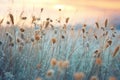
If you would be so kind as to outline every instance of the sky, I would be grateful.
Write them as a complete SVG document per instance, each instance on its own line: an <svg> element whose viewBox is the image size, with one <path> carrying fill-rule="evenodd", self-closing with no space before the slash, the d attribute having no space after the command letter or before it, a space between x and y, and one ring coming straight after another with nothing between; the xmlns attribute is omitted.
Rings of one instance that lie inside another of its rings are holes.
<svg viewBox="0 0 120 80"><path fill-rule="evenodd" d="M1 18L9 13L7 12L11 12L17 16L19 14L24 10L24 15L30 16L31 14L33 15L40 16L40 9L43 8L44 8L44 13L43 11L42 17L44 18L48 17L55 18L59 16L62 16L63 18L70 17L70 22L76 24L74 23L81 22L81 23L84 22L91 24L95 21L100 21L105 19L106 18L110 19L110 21L114 24L118 24L120 21L120 0L0 0L0 18ZM58 12L59 7L60 8L62 9L61 13Z"/></svg>

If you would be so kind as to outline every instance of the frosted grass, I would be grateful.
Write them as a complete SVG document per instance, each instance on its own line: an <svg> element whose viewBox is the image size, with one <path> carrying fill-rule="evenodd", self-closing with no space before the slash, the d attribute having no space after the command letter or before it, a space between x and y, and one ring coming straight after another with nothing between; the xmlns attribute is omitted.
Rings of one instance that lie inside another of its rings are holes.
<svg viewBox="0 0 120 80"><path fill-rule="evenodd" d="M114 50L114 48L120 44L119 39L120 41L120 31L116 31L116 37L112 37L112 32L109 28L107 31L109 32L107 36L100 36L105 32L101 30L92 28L94 29L91 33L87 28L86 33L82 33L81 29L79 30L66 30L58 28L44 30L44 32L40 31L39 35L43 36L42 37L39 41L34 40L34 42L30 42L31 38L34 38L35 29L25 29L24 35L27 36L24 38L28 38L28 42L23 41L24 46L21 47L23 47L21 51L19 51L19 46L21 45L17 43L16 40L17 37L20 37L20 32L18 27L13 27L12 29L10 28L7 29L6 32L3 32L4 28L0 29L1 33L0 34L2 43L0 46L0 80L34 80L38 77L42 78L42 80L74 80L74 73L78 72L82 72L85 74L85 78L81 80L90 80L90 77L96 75L94 76L98 76L99 80L108 80L109 76L114 76L119 80L120 78L120 51L118 53L115 57L112 57L112 53ZM63 61L68 60L69 62L69 67L60 71L58 66L52 67L50 64L50 60L55 57L58 61L63 60ZM95 62L96 57L92 56L94 55L94 51L98 49L102 50L101 54L102 60L102 65L96 65ZM13 40L14 46L12 47L9 46L9 40L5 34L7 32L9 33L13 36ZM106 49L103 48L105 44L105 42L108 38L113 40L112 41L112 45L110 46ZM54 71L53 77L50 78L46 77L46 74L49 69L55 70ZM56 43L52 44L51 40L52 38L56 38ZM99 39L95 39L93 35L95 33L96 33ZM41 64L40 68L36 65ZM63 34L64 38L60 38ZM83 38L83 35L85 35L85 38ZM57 33L54 32L56 31Z"/></svg>

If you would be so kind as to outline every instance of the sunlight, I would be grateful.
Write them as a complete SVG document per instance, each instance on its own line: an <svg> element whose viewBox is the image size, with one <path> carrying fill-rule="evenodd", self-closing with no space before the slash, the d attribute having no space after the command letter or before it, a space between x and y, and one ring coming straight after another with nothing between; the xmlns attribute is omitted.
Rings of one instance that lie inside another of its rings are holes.
<svg viewBox="0 0 120 80"><path fill-rule="evenodd" d="M64 5L63 5L58 4L54 6L54 9L62 9L63 10L64 9Z"/></svg>
<svg viewBox="0 0 120 80"><path fill-rule="evenodd" d="M36 5L41 4L45 4L52 3L53 4L58 2L58 0L25 0L25 2L29 2L31 4L38 4Z"/></svg>
<svg viewBox="0 0 120 80"><path fill-rule="evenodd" d="M71 11L75 10L75 7L73 6L68 5L56 4L58 5L54 5L53 8L58 10L59 9Z"/></svg>

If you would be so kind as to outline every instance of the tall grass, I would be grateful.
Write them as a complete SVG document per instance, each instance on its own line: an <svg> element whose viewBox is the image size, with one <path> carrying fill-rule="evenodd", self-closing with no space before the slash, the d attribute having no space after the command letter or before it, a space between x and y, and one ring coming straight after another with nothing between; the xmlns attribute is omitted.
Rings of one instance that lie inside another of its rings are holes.
<svg viewBox="0 0 120 80"><path fill-rule="evenodd" d="M15 25L14 21L14 17L10 12L9 16L10 18L11 27L3 27L2 23L4 19L0 20L0 80L119 80L120 78L120 50L119 52L120 45L119 41L120 39L119 35L120 37L119 31L108 26L108 19L105 20L105 24L101 27L99 23L97 22L95 23L97 28L89 27L85 24L79 30L75 30L74 27L69 27L68 25L70 18L68 17L66 18L64 23L60 23L60 27L54 27L56 26L51 23L55 21L49 18L48 17L45 21L41 21L38 25L37 21L37 17L33 16L32 15L32 20L30 26L33 25L35 26L31 27L24 27L24 25L20 26L19 25ZM22 17L23 11L20 15L20 19L25 20L28 18L23 16ZM42 7L41 12L43 12L43 8ZM58 10L61 11L61 9Z"/></svg>

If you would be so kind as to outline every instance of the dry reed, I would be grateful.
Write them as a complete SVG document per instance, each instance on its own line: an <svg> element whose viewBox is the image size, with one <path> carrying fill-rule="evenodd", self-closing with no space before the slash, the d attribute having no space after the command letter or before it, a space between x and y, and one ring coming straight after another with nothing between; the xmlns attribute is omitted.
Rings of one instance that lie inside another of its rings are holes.
<svg viewBox="0 0 120 80"><path fill-rule="evenodd" d="M97 28L99 29L99 25L97 21L96 23L95 23Z"/></svg>
<svg viewBox="0 0 120 80"><path fill-rule="evenodd" d="M117 46L114 50L113 54L112 55L114 58L116 56L120 48L120 46Z"/></svg>
<svg viewBox="0 0 120 80"><path fill-rule="evenodd" d="M66 23L68 23L68 22L70 18L68 18L70 17L66 18Z"/></svg>
<svg viewBox="0 0 120 80"><path fill-rule="evenodd" d="M107 27L108 23L108 19L106 19L105 22L105 27Z"/></svg>
<svg viewBox="0 0 120 80"><path fill-rule="evenodd" d="M14 25L14 18L12 14L9 14L10 19L13 25Z"/></svg>
<svg viewBox="0 0 120 80"><path fill-rule="evenodd" d="M0 25L3 23L4 19L4 18L0 20Z"/></svg>

